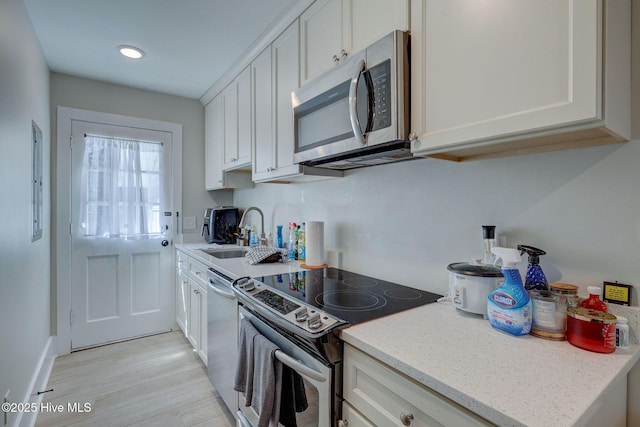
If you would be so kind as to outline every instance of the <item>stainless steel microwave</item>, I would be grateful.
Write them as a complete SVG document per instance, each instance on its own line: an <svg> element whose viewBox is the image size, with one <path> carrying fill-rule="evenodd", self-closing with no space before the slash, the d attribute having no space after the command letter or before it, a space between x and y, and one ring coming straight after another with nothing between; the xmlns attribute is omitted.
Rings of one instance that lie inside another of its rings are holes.
<svg viewBox="0 0 640 427"><path fill-rule="evenodd" d="M410 84L409 51L409 32L395 31L354 55L292 93L295 138L294 163L336 169L349 169L411 159L409 132L409 88Z"/></svg>

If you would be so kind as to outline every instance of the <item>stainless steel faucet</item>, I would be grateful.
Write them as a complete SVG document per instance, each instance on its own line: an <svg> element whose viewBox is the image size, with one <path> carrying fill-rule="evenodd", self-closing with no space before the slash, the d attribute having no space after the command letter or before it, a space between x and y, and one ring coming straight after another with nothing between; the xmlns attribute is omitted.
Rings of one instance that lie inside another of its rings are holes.
<svg viewBox="0 0 640 427"><path fill-rule="evenodd" d="M238 227L240 230L244 227L245 223L245 219L248 212L253 211L251 210L256 211L260 214L261 218L261 232L259 236L259 240L261 244L266 244L266 237L264 231L264 217L263 213L259 208L255 207L249 207L244 211L242 216Z"/></svg>

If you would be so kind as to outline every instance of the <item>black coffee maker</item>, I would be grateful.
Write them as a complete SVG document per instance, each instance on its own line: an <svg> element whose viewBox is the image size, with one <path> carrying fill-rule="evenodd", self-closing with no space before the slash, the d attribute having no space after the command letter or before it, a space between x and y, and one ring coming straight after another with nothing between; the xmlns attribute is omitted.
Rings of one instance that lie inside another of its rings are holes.
<svg viewBox="0 0 640 427"><path fill-rule="evenodd" d="M202 230L202 236L207 243L226 244L236 243L236 233L238 233L239 213L238 208L230 206L221 206L214 208L209 208L204 211L203 225Z"/></svg>

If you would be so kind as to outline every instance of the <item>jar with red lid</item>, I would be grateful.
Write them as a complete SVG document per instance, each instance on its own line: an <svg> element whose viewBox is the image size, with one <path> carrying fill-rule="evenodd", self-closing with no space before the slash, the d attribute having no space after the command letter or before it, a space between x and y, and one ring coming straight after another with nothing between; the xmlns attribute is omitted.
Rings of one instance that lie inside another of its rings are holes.
<svg viewBox="0 0 640 427"><path fill-rule="evenodd" d="M607 305L600 299L600 288L596 286L588 286L589 297L581 303L581 307L606 312L608 311Z"/></svg>

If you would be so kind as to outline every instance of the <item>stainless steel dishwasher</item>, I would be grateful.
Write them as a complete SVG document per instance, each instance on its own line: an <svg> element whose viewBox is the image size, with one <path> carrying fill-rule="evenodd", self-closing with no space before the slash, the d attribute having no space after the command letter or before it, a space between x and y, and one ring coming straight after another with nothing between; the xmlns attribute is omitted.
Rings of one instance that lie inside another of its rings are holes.
<svg viewBox="0 0 640 427"><path fill-rule="evenodd" d="M237 301L231 286L234 280L214 268L208 268L207 318L207 341L208 375L211 382L226 404L233 415L238 407L237 393L233 390L237 357L238 315Z"/></svg>

